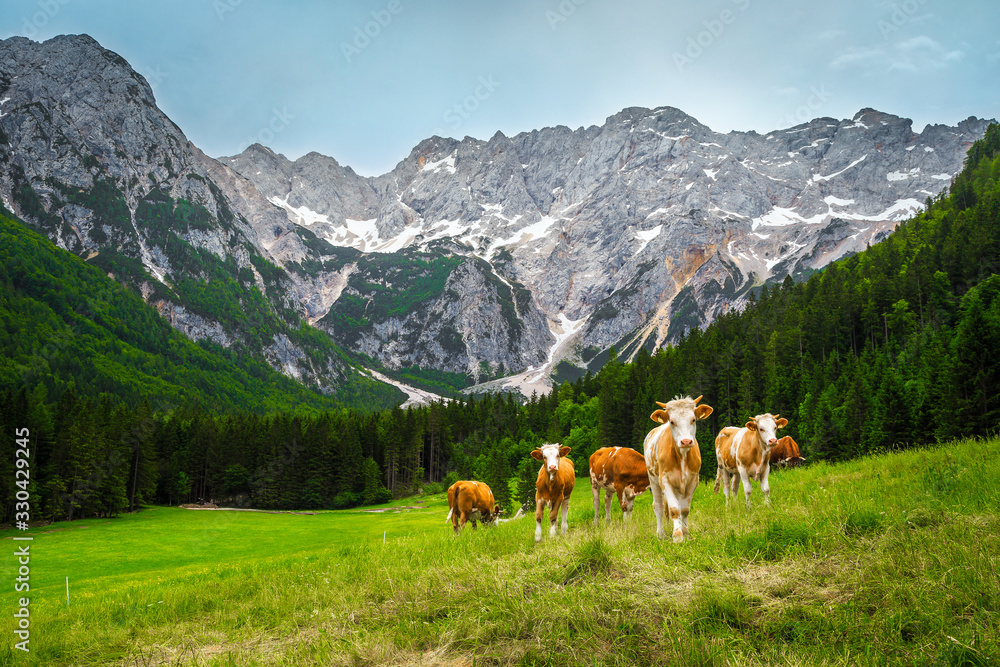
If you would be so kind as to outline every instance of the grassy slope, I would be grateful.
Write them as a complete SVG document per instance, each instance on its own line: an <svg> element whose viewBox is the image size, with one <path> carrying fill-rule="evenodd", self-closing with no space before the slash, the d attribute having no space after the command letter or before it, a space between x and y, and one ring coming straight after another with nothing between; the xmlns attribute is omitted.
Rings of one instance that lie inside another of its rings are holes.
<svg viewBox="0 0 1000 667"><path fill-rule="evenodd" d="M17 664L40 665L472 664L542 664L829 664L996 664L1000 659L1000 485L1000 440L956 442L937 448L776 473L772 479L773 506L729 507L704 484L697 490L691 522L694 541L681 545L654 540L650 494L640 497L633 525L593 528L588 480L579 479L571 508L569 535L533 545L531 517L453 538L444 522L444 496L427 498L427 510L383 514L336 512L307 516L187 511L162 507L109 522L96 520L33 530L32 653L15 657ZM4 581L14 578L14 558L2 562ZM73 585L70 608L65 607L65 575ZM14 663L3 647L0 663ZM17 597L8 591L8 609Z"/></svg>
<svg viewBox="0 0 1000 667"><path fill-rule="evenodd" d="M403 400L399 390L360 376L347 368L345 384L335 396L325 396L280 373L258 359L222 350L218 345L198 344L178 332L135 292L116 283L95 267L56 246L45 237L4 214L0 206L0 333L0 385L33 388L39 381L49 385L49 396L59 396L54 389L73 381L78 392L92 398L105 391L134 404L143 399L172 405L197 401L223 409L267 412L279 409L335 409L343 404L364 409L388 407ZM338 352L326 336L315 330L303 327L295 335L315 339L314 349L333 354Z"/></svg>

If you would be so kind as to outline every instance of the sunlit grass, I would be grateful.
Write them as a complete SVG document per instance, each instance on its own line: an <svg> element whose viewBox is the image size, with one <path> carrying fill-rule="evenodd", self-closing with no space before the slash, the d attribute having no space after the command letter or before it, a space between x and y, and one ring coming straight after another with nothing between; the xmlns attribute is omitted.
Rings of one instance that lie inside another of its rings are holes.
<svg viewBox="0 0 1000 667"><path fill-rule="evenodd" d="M715 664L719 665L996 664L1000 657L1000 582L997 559L1000 552L1000 441L965 441L935 448L774 473L771 506L765 506L756 488L751 510L739 498L729 505L704 482L696 492L690 523L693 540L680 545L656 540L650 494L639 497L631 525L623 526L619 515L595 528L589 484L580 479L570 506L570 533L533 545L533 516L453 537L443 495L423 498L425 509L386 513L332 512L310 516L155 509L109 521L96 520L32 530L32 653L0 652L0 661L28 665L473 664ZM15 564L10 556L3 564L3 576L12 581ZM71 581L70 605L64 600L66 575ZM396 504L418 506L412 498Z"/></svg>

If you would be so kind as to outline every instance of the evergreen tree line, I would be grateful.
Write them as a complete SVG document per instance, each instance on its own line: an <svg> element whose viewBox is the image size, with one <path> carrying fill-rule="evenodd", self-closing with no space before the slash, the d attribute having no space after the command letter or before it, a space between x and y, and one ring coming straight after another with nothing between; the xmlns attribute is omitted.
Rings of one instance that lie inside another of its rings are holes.
<svg viewBox="0 0 1000 667"><path fill-rule="evenodd" d="M0 397L0 421L6 434L2 491L6 521L13 517L13 429L31 427L33 517L54 519L112 515L146 503L177 503L208 500L267 508L337 508L377 502L422 490L439 491L455 480L473 478L490 483L499 502L510 510L532 499L538 466L528 452L545 441L570 445L579 476L586 474L588 456L602 445L641 448L656 403L680 395L702 396L716 411L699 429L704 475L715 475L714 435L725 425L739 425L760 412L779 413L790 421L783 433L794 436L809 459L841 460L884 449L924 444L960 436L991 434L1000 420L1000 128L994 125L973 148L950 190L876 246L832 264L808 280L762 287L743 311L724 314L704 330L692 330L679 343L651 354L641 350L628 364L613 352L602 370L522 403L507 394L372 413L349 411L214 414L190 405L173 409L76 395L71 388L51 402L44 387L12 389Z"/></svg>

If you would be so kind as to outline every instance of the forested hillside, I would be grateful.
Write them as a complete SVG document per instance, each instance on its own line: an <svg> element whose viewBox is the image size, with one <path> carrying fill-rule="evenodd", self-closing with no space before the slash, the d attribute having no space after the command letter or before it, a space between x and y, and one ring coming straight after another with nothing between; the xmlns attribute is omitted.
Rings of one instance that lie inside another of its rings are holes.
<svg viewBox="0 0 1000 667"><path fill-rule="evenodd" d="M512 397L492 397L370 415L342 410L319 414L226 415L189 406L154 416L147 405L87 401L64 391L55 410L46 401L46 389L23 385L18 395L3 401L4 432L27 425L39 439L34 493L43 496L48 518L120 512L132 502L176 502L199 498L249 503L259 507L342 507L408 493L423 484L473 477L490 483L500 501L510 507L529 499L538 465L526 454L542 441L560 441L572 447L578 473L585 470L588 455L602 445L641 447L654 402L682 394L701 395L716 410L699 432L706 476L715 475L714 435L722 426L742 423L759 412L781 413L808 458L838 460L877 450L995 431L1000 417L1000 130L994 124L972 149L948 196L942 197L880 244L833 264L803 283L764 288L743 312L725 314L703 331L694 330L678 344L624 365L614 355L596 377L586 377L520 406ZM98 481L112 486L81 501L75 489L94 489ZM5 276L7 301L19 292ZM94 442L106 442L117 455L94 449ZM12 494L6 488L5 507L9 518ZM114 468L113 474L84 472Z"/></svg>

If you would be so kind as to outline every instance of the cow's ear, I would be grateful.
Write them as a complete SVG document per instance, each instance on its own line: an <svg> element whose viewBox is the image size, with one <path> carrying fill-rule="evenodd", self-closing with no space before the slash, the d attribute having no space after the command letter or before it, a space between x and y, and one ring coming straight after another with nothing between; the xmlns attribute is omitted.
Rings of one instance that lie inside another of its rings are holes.
<svg viewBox="0 0 1000 667"><path fill-rule="evenodd" d="M745 426L748 430L755 431L758 429L754 420L748 420L750 421L746 422Z"/></svg>
<svg viewBox="0 0 1000 667"><path fill-rule="evenodd" d="M653 412L650 416L651 420L658 423L663 424L667 423L669 420L669 415L666 411L658 410Z"/></svg>
<svg viewBox="0 0 1000 667"><path fill-rule="evenodd" d="M700 405L695 408L695 414L696 418L700 420L704 420L712 414L714 410L711 406L707 405Z"/></svg>
<svg viewBox="0 0 1000 667"><path fill-rule="evenodd" d="M788 424L788 420L784 418L779 418L781 419L776 420L776 428L783 428Z"/></svg>
<svg viewBox="0 0 1000 667"><path fill-rule="evenodd" d="M571 450L571 448L567 446L564 446L559 449L559 457L564 457L568 455L568 454Z"/></svg>
<svg viewBox="0 0 1000 667"><path fill-rule="evenodd" d="M535 449L530 452L531 457L535 459L540 461L543 460L543 456L540 450L539 449Z"/></svg>

